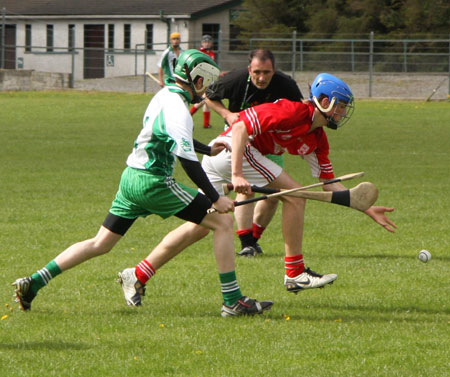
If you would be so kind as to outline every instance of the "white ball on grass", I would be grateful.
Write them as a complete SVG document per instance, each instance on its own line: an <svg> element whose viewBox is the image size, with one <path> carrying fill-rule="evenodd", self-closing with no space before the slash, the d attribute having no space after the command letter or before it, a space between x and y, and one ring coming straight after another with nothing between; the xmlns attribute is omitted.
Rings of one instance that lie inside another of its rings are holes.
<svg viewBox="0 0 450 377"><path fill-rule="evenodd" d="M430 252L427 250L421 250L418 255L419 260L425 263L429 261L430 260L432 256Z"/></svg>

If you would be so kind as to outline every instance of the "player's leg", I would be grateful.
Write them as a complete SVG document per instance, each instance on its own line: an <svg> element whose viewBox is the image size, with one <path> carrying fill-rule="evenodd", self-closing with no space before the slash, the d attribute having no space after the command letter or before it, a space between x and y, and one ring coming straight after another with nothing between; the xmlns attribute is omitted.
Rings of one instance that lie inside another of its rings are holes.
<svg viewBox="0 0 450 377"><path fill-rule="evenodd" d="M203 105L203 127L208 129L211 128L210 119L211 115L210 110L206 103L206 101Z"/></svg>
<svg viewBox="0 0 450 377"><path fill-rule="evenodd" d="M269 199L257 203L255 208L248 206L236 207L235 214L237 225L237 233L240 239L241 245L241 250L237 255L250 257L262 254L262 250L258 242L265 228L269 223L276 211L278 201ZM266 156L264 156L255 148L248 146L244 152L243 169L244 177L253 185L264 187L281 173L282 169L283 159L276 158L281 156L274 156L270 159ZM236 197L238 201L249 199L254 196L239 194ZM257 218L256 214L260 215Z"/></svg>
<svg viewBox="0 0 450 377"><path fill-rule="evenodd" d="M333 282L337 278L337 274L329 274L323 275L316 273L305 267L302 249L302 244L304 224L304 214L306 202L305 199L286 196L280 196L283 205L282 210L282 227L285 244L285 267L286 271L284 283L288 291L296 293L301 290L305 289L322 287ZM269 184L269 187L290 189L301 186L284 171L274 181Z"/></svg>
<svg viewBox="0 0 450 377"><path fill-rule="evenodd" d="M170 232L154 249L150 254L133 269L128 269L121 272L121 277L125 295L128 305L137 306L141 304L141 297L144 292L145 285L158 269L183 250L208 234L209 229L214 230L214 248L225 305L222 309L222 315L260 314L263 310L268 310L273 303L269 301L261 303L243 296L235 276L234 265L233 221L231 215L207 214L207 210L211 207L211 202L204 195L199 193L188 206L174 215L189 222ZM233 314L224 314L224 307ZM135 279L128 279L128 275L132 275ZM128 273L132 270L133 274Z"/></svg>
<svg viewBox="0 0 450 377"><path fill-rule="evenodd" d="M113 215L110 213L94 238L79 242L72 245L62 252L45 266L32 275L28 277L18 279L12 284L15 286L16 300L20 305L23 310L31 310L31 303L40 289L44 287L54 278L63 272L80 264L92 258L109 252L125 233L135 220L133 219L126 219Z"/></svg>
<svg viewBox="0 0 450 377"><path fill-rule="evenodd" d="M271 221L275 214L278 206L278 199L269 199L263 201L257 202L255 206L254 213L252 228L252 233L255 240L255 246L258 253L262 253L262 249L258 242L260 239L263 233ZM282 168L284 168L284 155L273 155L272 154L264 156L274 162Z"/></svg>
<svg viewBox="0 0 450 377"><path fill-rule="evenodd" d="M231 215L226 215L215 213L206 215L201 224L214 230L214 249L216 261L218 268L222 294L224 302L222 306L221 314L223 317L260 314L264 311L269 310L274 303L271 301L258 301L242 295L241 290L236 277L234 254L233 227L233 219Z"/></svg>

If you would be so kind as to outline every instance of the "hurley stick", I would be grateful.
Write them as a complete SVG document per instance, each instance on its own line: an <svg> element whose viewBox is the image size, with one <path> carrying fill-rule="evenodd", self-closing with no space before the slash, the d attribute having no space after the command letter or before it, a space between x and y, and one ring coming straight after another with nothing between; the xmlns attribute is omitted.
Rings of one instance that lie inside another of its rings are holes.
<svg viewBox="0 0 450 377"><path fill-rule="evenodd" d="M303 187L286 190L271 194L265 195L250 199L238 202L235 202L235 206L239 206L284 195L298 197L306 199L321 201L346 206L361 211L365 211L374 204L378 197L378 191L375 185L369 182L364 182L351 189L340 191L317 192L309 191L302 191ZM216 208L210 208L207 213L212 213L216 212Z"/></svg>
<svg viewBox="0 0 450 377"><path fill-rule="evenodd" d="M349 180L360 177L364 176L365 172L359 172L353 173L348 174L322 182L317 183L302 187L301 190L305 190L330 184L343 181ZM283 191L286 191L282 189L277 189L255 186L251 186L252 191L258 193L271 194ZM228 184L223 184L222 186L225 196L233 189L233 185L230 183Z"/></svg>

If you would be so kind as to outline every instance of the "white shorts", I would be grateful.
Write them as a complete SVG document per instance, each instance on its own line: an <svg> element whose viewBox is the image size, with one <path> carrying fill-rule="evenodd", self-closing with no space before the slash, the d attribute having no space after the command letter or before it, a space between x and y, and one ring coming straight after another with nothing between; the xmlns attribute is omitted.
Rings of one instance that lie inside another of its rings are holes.
<svg viewBox="0 0 450 377"><path fill-rule="evenodd" d="M243 177L252 185L263 187L276 179L282 172L282 168L278 165L263 155L255 148L247 144L244 154L243 163ZM231 183L231 152L224 151L213 157L203 155L202 166L212 184L220 195L224 195L222 183ZM208 144L211 145L218 140L224 141L231 145L231 137L219 137Z"/></svg>

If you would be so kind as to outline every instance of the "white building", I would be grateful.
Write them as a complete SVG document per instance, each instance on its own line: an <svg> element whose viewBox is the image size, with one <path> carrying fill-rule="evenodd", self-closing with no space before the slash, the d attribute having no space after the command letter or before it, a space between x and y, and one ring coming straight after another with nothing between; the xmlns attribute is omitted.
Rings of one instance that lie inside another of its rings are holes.
<svg viewBox="0 0 450 377"><path fill-rule="evenodd" d="M220 44L229 39L233 33L232 18L239 10L242 0L172 0L168 1L136 0L79 0L75 1L59 0L48 1L38 0L0 0L1 23L0 29L4 31L0 39L0 68L23 69L50 72L74 73L74 79L95 78L141 74L147 71L156 73L159 56L168 45L169 33L176 31L181 33L182 48L198 48L202 34L209 34L213 36L216 50L222 50Z"/></svg>

